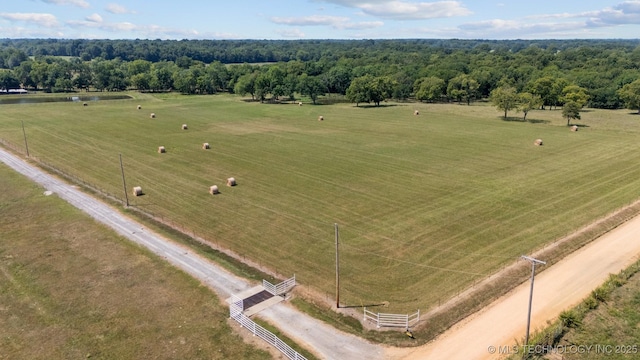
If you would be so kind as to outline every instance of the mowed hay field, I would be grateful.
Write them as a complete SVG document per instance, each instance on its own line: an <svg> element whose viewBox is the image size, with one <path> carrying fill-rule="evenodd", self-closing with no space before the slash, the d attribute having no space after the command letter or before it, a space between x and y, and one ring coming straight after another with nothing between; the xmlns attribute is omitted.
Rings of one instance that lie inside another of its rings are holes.
<svg viewBox="0 0 640 360"><path fill-rule="evenodd" d="M207 288L162 260L122 238L54 195L45 197L42 189L4 165L0 166L0 359L78 359L82 358L119 359L270 359L269 353L245 344L228 323L228 309Z"/></svg>
<svg viewBox="0 0 640 360"><path fill-rule="evenodd" d="M341 301L345 306L389 302L388 312L424 311L519 258L637 199L640 189L640 128L637 117L626 111L584 110L579 131L571 133L559 110L532 111L527 122L502 120L500 112L486 104L385 104L381 107L356 107L351 104L319 105L263 104L232 96L133 95L138 99L91 102L86 107L72 103L21 105L1 105L0 136L21 147L23 140L20 120L24 120L30 153L123 199L123 190L118 155L122 153L128 190L140 185L146 195L129 199L133 205L242 255L285 276L296 274L298 282L316 289L327 298L333 298L335 273L334 222L340 225ZM221 194L209 195L209 186L218 184ZM237 179L237 187L224 186L228 177ZM544 140L544 146L533 146L538 137ZM164 155L157 152L159 145L166 148ZM210 150L201 149L204 142L210 143Z"/></svg>

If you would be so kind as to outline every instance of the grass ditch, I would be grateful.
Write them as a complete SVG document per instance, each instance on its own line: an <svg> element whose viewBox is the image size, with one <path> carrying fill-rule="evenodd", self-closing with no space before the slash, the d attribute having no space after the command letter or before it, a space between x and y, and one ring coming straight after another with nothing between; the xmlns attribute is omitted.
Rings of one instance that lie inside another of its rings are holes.
<svg viewBox="0 0 640 360"><path fill-rule="evenodd" d="M43 189L0 164L0 213L0 289L0 359L91 358L142 358L165 359L196 358L221 359L239 358L248 359L270 359L269 353L245 344L227 323L228 311L209 289L148 251L124 239L57 197L42 195Z"/></svg>
<svg viewBox="0 0 640 360"><path fill-rule="evenodd" d="M636 359L640 350L640 332L638 326L640 319L640 312L637 307L640 303L640 260L616 274L611 274L603 284L591 292L589 296L576 306L561 313L555 321L549 322L546 328L534 332L531 337L530 344L526 351L521 346L518 355L514 354L508 359L551 359L553 350L559 348L563 349L578 348L585 350L578 352L568 351L563 354L563 359L600 359L604 357L615 359Z"/></svg>

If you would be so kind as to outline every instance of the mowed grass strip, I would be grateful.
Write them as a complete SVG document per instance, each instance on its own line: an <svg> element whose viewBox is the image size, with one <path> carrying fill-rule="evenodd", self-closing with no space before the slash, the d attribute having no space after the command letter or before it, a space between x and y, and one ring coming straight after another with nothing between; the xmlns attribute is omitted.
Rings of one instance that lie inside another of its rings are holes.
<svg viewBox="0 0 640 360"><path fill-rule="evenodd" d="M243 343L241 337L233 332L228 322L228 310L207 288L148 252L121 238L55 196L44 196L42 189L1 164L0 169L0 312L0 359L72 359L87 358L112 359L270 359L269 353Z"/></svg>
<svg viewBox="0 0 640 360"><path fill-rule="evenodd" d="M86 107L69 104L3 106L0 116L0 136L20 145L23 139L19 120L24 119L32 154L119 197L123 197L118 155L122 153L128 187L142 186L146 195L129 200L134 205L288 276L296 274L298 281L330 296L334 290L334 222L341 225L341 298L346 306L390 301L389 312L411 312L430 308L505 265L635 200L640 189L640 128L629 111L583 111L579 132L570 132L559 110L533 111L525 123L516 118L503 119L495 108L484 104L387 104L381 107L356 107L350 104L311 106L249 102L233 96L184 96L165 94L128 101L97 102ZM211 196L207 191L210 185L219 185L222 194ZM227 177L236 177L239 186L224 187ZM543 138L544 146L533 146L536 138ZM166 146L166 154L157 154L157 146ZM211 150L201 150L203 141L211 144ZM135 110L139 102L145 110Z"/></svg>

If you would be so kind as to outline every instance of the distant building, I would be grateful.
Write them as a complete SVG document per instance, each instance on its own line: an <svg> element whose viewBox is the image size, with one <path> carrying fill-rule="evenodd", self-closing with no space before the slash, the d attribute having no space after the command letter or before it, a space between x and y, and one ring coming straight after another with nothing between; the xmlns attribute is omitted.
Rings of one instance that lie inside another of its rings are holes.
<svg viewBox="0 0 640 360"><path fill-rule="evenodd" d="M17 94L27 94L28 92L27 90L23 89L17 89L1 90L0 88L0 93Z"/></svg>

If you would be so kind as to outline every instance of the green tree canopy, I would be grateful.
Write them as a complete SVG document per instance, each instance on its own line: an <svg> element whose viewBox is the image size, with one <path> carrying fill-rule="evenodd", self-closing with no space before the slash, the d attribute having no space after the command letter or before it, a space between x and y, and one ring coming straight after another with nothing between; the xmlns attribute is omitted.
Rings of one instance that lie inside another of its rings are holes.
<svg viewBox="0 0 640 360"><path fill-rule="evenodd" d="M640 115L640 79L639 79L625 85L617 92L621 99L625 102L625 106L629 109L637 110Z"/></svg>
<svg viewBox="0 0 640 360"><path fill-rule="evenodd" d="M570 120L573 119L580 119L580 111L581 107L579 103L571 101L568 102L563 105L562 116L567 118L567 126L571 125L570 124Z"/></svg>
<svg viewBox="0 0 640 360"><path fill-rule="evenodd" d="M470 104L471 100L477 97L478 94L479 84L475 79L466 74L462 74L455 77L450 80L447 89L447 93L449 97L455 99L459 102L465 100L468 106Z"/></svg>
<svg viewBox="0 0 640 360"><path fill-rule="evenodd" d="M517 93L515 88L510 86L502 86L493 90L490 95L490 100L494 106L496 106L499 110L504 111L504 117L506 120L508 111L516 109L520 98Z"/></svg>
<svg viewBox="0 0 640 360"><path fill-rule="evenodd" d="M309 96L312 100L313 104L316 104L316 101L319 95L324 95L326 92L326 88L320 79L316 76L309 76L306 74L302 74L300 77L298 87L299 85L299 92L303 95Z"/></svg>
<svg viewBox="0 0 640 360"><path fill-rule="evenodd" d="M443 79L433 76L417 79L414 85L414 95L417 100L424 101L436 101L441 99L444 94L446 87L445 81Z"/></svg>
<svg viewBox="0 0 640 360"><path fill-rule="evenodd" d="M582 107L586 106L589 100L589 96L586 89L577 85L568 85L563 88L561 100L565 103L570 102L574 102L578 103Z"/></svg>
<svg viewBox="0 0 640 360"><path fill-rule="evenodd" d="M10 71L6 70L0 70L0 90L6 90L18 88L20 86L20 82L19 81Z"/></svg>
<svg viewBox="0 0 640 360"><path fill-rule="evenodd" d="M538 109L542 106L543 102L540 96L536 95L526 92L519 94L519 103L518 110L523 112L524 116L523 117L523 121L526 121L527 114L532 110Z"/></svg>
<svg viewBox="0 0 640 360"><path fill-rule="evenodd" d="M377 106L379 106L381 102L392 96L393 91L396 83L391 77L387 76L374 77L374 76L368 74L363 76L353 79L347 91L346 96L349 101L356 103L356 107L361 102L373 103Z"/></svg>

